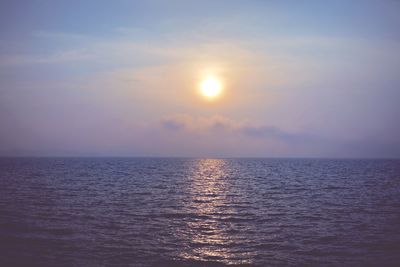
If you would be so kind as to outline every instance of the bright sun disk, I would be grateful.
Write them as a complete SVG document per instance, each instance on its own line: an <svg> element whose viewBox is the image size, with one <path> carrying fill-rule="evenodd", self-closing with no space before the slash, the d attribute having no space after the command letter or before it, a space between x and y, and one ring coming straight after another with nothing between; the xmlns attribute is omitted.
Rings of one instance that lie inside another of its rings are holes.
<svg viewBox="0 0 400 267"><path fill-rule="evenodd" d="M220 81L217 78L213 77L208 77L202 81L200 87L202 95L206 97L211 99L216 97L221 93L222 89L222 85Z"/></svg>

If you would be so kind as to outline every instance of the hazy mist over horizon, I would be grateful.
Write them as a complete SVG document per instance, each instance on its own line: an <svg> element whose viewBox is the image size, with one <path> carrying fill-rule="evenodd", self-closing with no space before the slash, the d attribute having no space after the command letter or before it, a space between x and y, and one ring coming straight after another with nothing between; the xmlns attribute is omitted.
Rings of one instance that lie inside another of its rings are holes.
<svg viewBox="0 0 400 267"><path fill-rule="evenodd" d="M36 0L22 2L6 0L0 2L0 156L71 157L209 157L400 158L400 2L396 1L198 1L88 1L81 2Z"/></svg>

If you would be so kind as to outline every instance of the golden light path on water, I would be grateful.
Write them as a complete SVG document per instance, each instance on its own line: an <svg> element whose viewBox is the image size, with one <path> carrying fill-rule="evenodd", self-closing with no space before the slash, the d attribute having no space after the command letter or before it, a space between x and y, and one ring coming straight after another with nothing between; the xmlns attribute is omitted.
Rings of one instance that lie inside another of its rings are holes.
<svg viewBox="0 0 400 267"><path fill-rule="evenodd" d="M235 239L230 232L237 230L228 219L234 217L236 213L233 203L230 203L229 196L233 193L229 191L232 186L227 183L229 178L227 173L228 163L222 159L201 159L196 162L192 172L190 189L191 198L190 209L197 215L197 219L186 222L190 231L187 235L191 240L188 240L191 245L189 250L182 252L181 257L187 260L206 260L222 262L226 264L248 264L252 262L242 259L251 259L251 255L245 255L246 251L235 251L234 248L241 242L246 242L246 240L239 240L236 234Z"/></svg>

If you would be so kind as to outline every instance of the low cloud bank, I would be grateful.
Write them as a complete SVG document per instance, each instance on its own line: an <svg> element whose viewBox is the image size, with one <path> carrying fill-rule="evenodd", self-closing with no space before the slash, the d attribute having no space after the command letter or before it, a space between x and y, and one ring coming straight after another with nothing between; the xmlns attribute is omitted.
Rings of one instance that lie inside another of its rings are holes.
<svg viewBox="0 0 400 267"><path fill-rule="evenodd" d="M161 127L167 130L174 131L181 131L201 133L202 132L222 132L239 134L247 137L261 139L278 139L283 141L292 143L301 142L309 142L317 140L320 141L320 137L311 135L306 133L289 132L274 126L258 124L246 121L237 121L223 116L217 115L206 117L196 117L180 114L164 118L166 119L161 120Z"/></svg>

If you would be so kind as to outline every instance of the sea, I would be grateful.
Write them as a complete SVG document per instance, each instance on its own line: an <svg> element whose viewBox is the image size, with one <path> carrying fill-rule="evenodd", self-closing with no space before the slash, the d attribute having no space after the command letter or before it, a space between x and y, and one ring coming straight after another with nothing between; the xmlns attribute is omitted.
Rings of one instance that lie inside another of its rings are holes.
<svg viewBox="0 0 400 267"><path fill-rule="evenodd" d="M63 266L177 266L181 267L198 266L400 266L400 160L368 159L282 159L166 158L0 158L0 266L52 267Z"/></svg>

